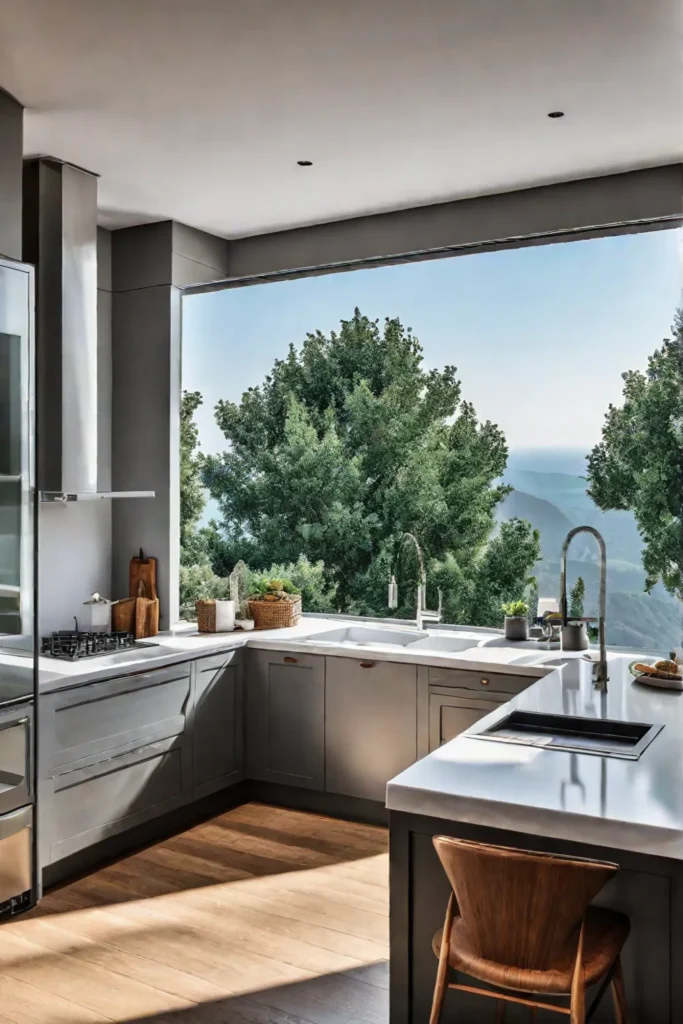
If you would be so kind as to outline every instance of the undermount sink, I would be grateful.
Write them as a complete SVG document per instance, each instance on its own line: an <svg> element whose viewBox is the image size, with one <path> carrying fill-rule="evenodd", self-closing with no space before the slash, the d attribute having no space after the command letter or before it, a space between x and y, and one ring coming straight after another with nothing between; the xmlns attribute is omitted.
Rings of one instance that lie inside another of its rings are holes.
<svg viewBox="0 0 683 1024"><path fill-rule="evenodd" d="M510 743L556 750L626 759L637 760L664 726L613 720L514 710L508 715L480 729L475 726L467 735L478 739Z"/></svg>
<svg viewBox="0 0 683 1024"><path fill-rule="evenodd" d="M429 650L437 652L453 652L455 653L467 650L477 646L479 641L472 638L444 636L427 636L410 644L411 649L420 650Z"/></svg>
<svg viewBox="0 0 683 1024"><path fill-rule="evenodd" d="M307 638L307 642L340 643L351 644L359 646L405 646L429 637L427 634L413 630L401 630L390 628L375 628L360 626L348 626L319 633Z"/></svg>

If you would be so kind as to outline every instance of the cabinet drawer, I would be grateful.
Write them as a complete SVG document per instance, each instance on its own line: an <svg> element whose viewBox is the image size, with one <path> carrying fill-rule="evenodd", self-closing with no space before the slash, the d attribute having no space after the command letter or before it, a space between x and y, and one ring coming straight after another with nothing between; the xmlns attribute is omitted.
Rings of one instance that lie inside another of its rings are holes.
<svg viewBox="0 0 683 1024"><path fill-rule="evenodd" d="M150 744L128 753L56 776L51 801L51 861L57 860L137 823L136 818L147 818L180 801L183 793L183 751L179 739L173 738Z"/></svg>
<svg viewBox="0 0 683 1024"><path fill-rule="evenodd" d="M54 746L47 763L54 768L140 740L181 734L184 728L185 715L190 696L190 671L187 664L83 686L59 695L54 704L52 734Z"/></svg>
<svg viewBox="0 0 683 1024"><path fill-rule="evenodd" d="M466 698L430 693L430 750L433 750L464 732L482 718L500 706L502 702L483 699L478 697Z"/></svg>
<svg viewBox="0 0 683 1024"><path fill-rule="evenodd" d="M428 672L429 686L433 686L471 690L476 690L484 693L492 691L505 694L518 694L537 680L532 677L496 672L429 667Z"/></svg>

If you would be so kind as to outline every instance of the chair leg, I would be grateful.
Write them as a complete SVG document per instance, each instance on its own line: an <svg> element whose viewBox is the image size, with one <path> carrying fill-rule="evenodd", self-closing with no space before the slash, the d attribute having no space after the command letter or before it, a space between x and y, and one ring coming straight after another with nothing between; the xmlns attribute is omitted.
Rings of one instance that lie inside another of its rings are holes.
<svg viewBox="0 0 683 1024"><path fill-rule="evenodd" d="M497 1002L495 1024L504 1024L505 1012L505 1003L502 999Z"/></svg>
<svg viewBox="0 0 683 1024"><path fill-rule="evenodd" d="M440 953L429 1024L439 1024L440 1017L443 1005L448 979L450 945L455 899L454 895L451 891L445 918Z"/></svg>
<svg viewBox="0 0 683 1024"><path fill-rule="evenodd" d="M570 1024L585 1024L585 974L583 960L585 919L581 926L571 990L570 1007Z"/></svg>
<svg viewBox="0 0 683 1024"><path fill-rule="evenodd" d="M530 1020L531 1024L536 1024L537 1018L537 1008L533 1006L530 1010Z"/></svg>
<svg viewBox="0 0 683 1024"><path fill-rule="evenodd" d="M620 961L620 957L617 957L612 980L612 990L616 1024L628 1024L627 1017L627 1008L624 987L623 974Z"/></svg>

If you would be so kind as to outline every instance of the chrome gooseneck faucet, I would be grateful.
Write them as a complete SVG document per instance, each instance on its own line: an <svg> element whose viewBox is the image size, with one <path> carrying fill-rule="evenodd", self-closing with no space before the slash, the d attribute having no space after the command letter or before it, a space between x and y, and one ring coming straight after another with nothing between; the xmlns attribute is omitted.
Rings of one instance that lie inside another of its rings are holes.
<svg viewBox="0 0 683 1024"><path fill-rule="evenodd" d="M560 607L563 628L567 627L569 620L566 587L567 553L570 545L575 536L581 533L589 533L596 539L599 549L599 601L598 624L600 653L597 669L594 673L594 685L597 690L607 692L608 676L605 631L606 607L606 548L604 540L600 532L593 527L586 525L576 527L569 531L563 545L561 560L560 599L561 603Z"/></svg>
<svg viewBox="0 0 683 1024"><path fill-rule="evenodd" d="M417 589L416 618L417 629L422 630L425 622L437 623L441 621L443 608L443 596L442 591L439 587L439 606L437 611L430 611L426 609L426 573L422 550L416 537L411 533L406 532L402 536L399 543L399 556L402 545L408 540L414 544L417 554L419 566L419 579ZM395 578L393 575L389 584L388 608L398 608L398 590Z"/></svg>

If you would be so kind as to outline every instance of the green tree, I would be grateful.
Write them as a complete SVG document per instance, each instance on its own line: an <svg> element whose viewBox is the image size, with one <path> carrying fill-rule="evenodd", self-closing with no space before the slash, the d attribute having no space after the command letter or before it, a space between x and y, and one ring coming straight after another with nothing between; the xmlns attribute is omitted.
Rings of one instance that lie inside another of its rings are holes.
<svg viewBox="0 0 683 1024"><path fill-rule="evenodd" d="M570 598L569 617L576 619L580 619L584 616L585 588L585 582L582 576L578 576L575 583L570 592Z"/></svg>
<svg viewBox="0 0 683 1024"><path fill-rule="evenodd" d="M649 359L646 372L628 371L623 374L623 402L621 406L610 405L603 424L602 439L588 455L589 495L601 509L632 510L644 544L643 563L646 574L646 591L650 591L660 579L669 593L683 600L683 309L676 312L672 335Z"/></svg>
<svg viewBox="0 0 683 1024"><path fill-rule="evenodd" d="M197 526L205 506L205 495L201 475L202 456L199 452L200 445L198 428L194 420L194 414L203 401L200 393L184 391L182 395L180 414L180 515L181 549L184 561L198 562L200 555L197 532Z"/></svg>
<svg viewBox="0 0 683 1024"><path fill-rule="evenodd" d="M325 585L338 610L367 614L387 614L387 581L396 564L402 533L415 532L424 547L432 585L448 577L451 615L462 609L491 625L500 618L500 601L519 594L539 553L538 536L525 521L511 521L492 539L495 507L510 490L499 482L508 458L504 433L491 422L480 423L471 404L462 400L455 366L425 370L419 340L395 318L387 318L382 327L356 310L350 320L342 321L339 332L308 334L302 346L276 362L260 386L247 390L239 403L220 401L215 416L230 446L222 455L202 458L202 480L221 507L223 539L214 549L228 571L238 556L253 564L255 551L261 565L296 562L301 553L313 564L324 563ZM400 573L402 605L395 614L414 614L415 559L403 551Z"/></svg>

